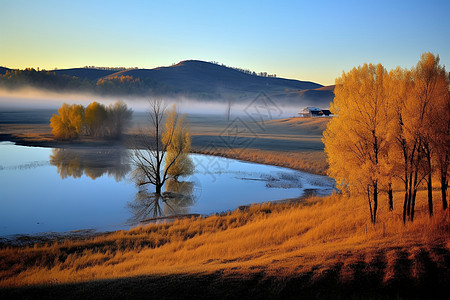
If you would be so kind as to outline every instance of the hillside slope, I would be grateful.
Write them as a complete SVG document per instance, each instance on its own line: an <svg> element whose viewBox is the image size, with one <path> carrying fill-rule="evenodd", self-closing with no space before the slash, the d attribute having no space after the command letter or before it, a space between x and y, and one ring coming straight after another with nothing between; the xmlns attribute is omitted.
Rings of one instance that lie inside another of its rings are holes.
<svg viewBox="0 0 450 300"><path fill-rule="evenodd" d="M294 89L300 90L320 88L322 85L311 82L269 77L262 77L244 73L234 69L227 67L207 62L194 60L188 60L169 67L161 67L153 69L141 69L125 70L109 76L126 75L143 78L150 77L159 82L176 87L181 90L192 92L219 92L222 90L249 92L257 92L265 90L275 91L274 90Z"/></svg>
<svg viewBox="0 0 450 300"><path fill-rule="evenodd" d="M207 62L194 60L188 60L169 67L163 67L152 69L138 69L126 70L112 74L107 77L124 76L131 76L134 78L150 78L158 82L170 87L179 92L187 95L198 96L206 96L206 98L231 100L238 101L244 101L255 98L260 92L264 92L271 98L279 103L288 104L302 104L307 105L328 106L333 97L332 91L326 90L316 90L324 87L314 82L271 77L263 77L249 74L227 67ZM303 91L307 94L299 93Z"/></svg>
<svg viewBox="0 0 450 300"><path fill-rule="evenodd" d="M12 70L10 69L5 67L1 67L0 65L0 75L2 75L6 73L6 72Z"/></svg>
<svg viewBox="0 0 450 300"><path fill-rule="evenodd" d="M3 87L15 87L27 85L50 89L57 88L61 90L89 92L103 94L119 94L145 96L153 94L174 98L183 97L205 101L232 102L245 102L252 101L262 92L275 102L284 105L292 105L301 107L312 106L327 108L334 97L333 90L334 86L326 87L314 82L272 77L259 76L240 71L236 69L213 63L195 60L186 60L172 66L149 69L129 69L123 70L88 68L76 68L37 72L33 70L25 70L14 75L18 78L1 78ZM0 76L10 69L0 67Z"/></svg>
<svg viewBox="0 0 450 300"><path fill-rule="evenodd" d="M72 77L73 76L77 77L81 79L85 79L85 78L92 81L96 81L101 78L112 74L118 72L114 70L108 70L89 68L72 68L70 69L63 69L51 71L51 72L56 74L59 75L67 75Z"/></svg>

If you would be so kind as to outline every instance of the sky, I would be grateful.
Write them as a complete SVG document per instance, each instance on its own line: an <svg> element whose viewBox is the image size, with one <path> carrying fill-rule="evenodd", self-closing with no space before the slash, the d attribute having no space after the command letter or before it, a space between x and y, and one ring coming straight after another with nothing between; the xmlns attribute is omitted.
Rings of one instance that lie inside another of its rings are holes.
<svg viewBox="0 0 450 300"><path fill-rule="evenodd" d="M382 63L388 70L397 66L409 68L416 64L422 53L428 51L440 55L441 63L450 70L450 1L344 1L170 1L124 1L66 0L46 1L0 0L0 66L12 68L38 67L44 69L82 67L87 65L150 68L168 66L183 60L194 59L218 62L230 66L275 74L280 77L312 81L325 85L333 84L336 77L356 66L366 63Z"/></svg>

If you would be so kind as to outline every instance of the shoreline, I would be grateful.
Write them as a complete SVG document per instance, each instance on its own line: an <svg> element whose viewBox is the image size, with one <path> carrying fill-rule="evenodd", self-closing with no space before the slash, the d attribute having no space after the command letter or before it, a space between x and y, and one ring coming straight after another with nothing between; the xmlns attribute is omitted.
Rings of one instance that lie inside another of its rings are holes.
<svg viewBox="0 0 450 300"><path fill-rule="evenodd" d="M0 133L0 142L12 142L19 146L51 148L87 148L85 149L100 147L124 147L128 149L132 149L132 147L126 145L130 139L129 136L122 140L93 139L85 138L81 140L69 141L60 141L50 138L33 140L33 137L21 137L14 134ZM322 171L314 172L314 170L297 167L286 162L268 162L258 157L252 157L238 154L243 152L242 149L225 149L217 148L217 151L203 150L198 146L193 146L190 153L197 154L201 154L238 160L246 162L268 165L286 168L298 171L324 176L327 175ZM256 153L263 150L253 149L247 151ZM275 153L272 151L265 151L268 153ZM287 152L288 155L293 153Z"/></svg>
<svg viewBox="0 0 450 300"><path fill-rule="evenodd" d="M109 231L98 231L95 229L79 229L70 231L58 232L51 231L26 234L11 234L3 236L0 236L0 249L7 247L22 247L36 244L59 243L63 242L65 240L83 240L116 233L116 232L132 230L141 227L145 227L151 224L170 224L178 220L187 219L207 218L211 216L224 216L234 212L235 211L247 211L253 206L261 206L269 204L269 205L298 204L310 197L318 196L315 189L306 189L304 195L293 198L287 198L257 203L245 204L229 210L206 215L193 213L173 215L149 218L143 220L138 223L129 225L129 229L120 229Z"/></svg>
<svg viewBox="0 0 450 300"><path fill-rule="evenodd" d="M269 203L273 205L292 203L298 203L309 197L317 195L317 190L309 189L301 196L293 198L286 198L258 203L253 203L245 204L223 212L206 215L193 214L169 216L147 219L131 226L127 229L121 229L110 231L98 231L95 229L81 229L73 231L63 232L47 232L24 234L13 234L0 236L0 247L11 246L15 247L34 244L51 243L67 239L82 239L95 237L101 235L105 235L123 230L129 230L139 226L146 226L153 223L171 223L177 220L191 217L200 218L204 218L213 215L222 215L227 214L236 210L246 210L255 205L261 205ZM126 139L120 141L114 140L102 140L86 139L68 142L51 139L47 140L28 140L26 136L22 137L12 134L0 134L0 142L10 142L20 146L30 147L59 148L91 149L99 147L111 148L118 147L124 147L131 149L130 147L126 147ZM294 168L278 164L269 164L269 163L246 159L239 156L218 151L216 152L193 149L191 153L196 154L209 155L231 159L252 163L281 167L303 172L312 173L298 168ZM322 174L315 174L316 175L325 176Z"/></svg>

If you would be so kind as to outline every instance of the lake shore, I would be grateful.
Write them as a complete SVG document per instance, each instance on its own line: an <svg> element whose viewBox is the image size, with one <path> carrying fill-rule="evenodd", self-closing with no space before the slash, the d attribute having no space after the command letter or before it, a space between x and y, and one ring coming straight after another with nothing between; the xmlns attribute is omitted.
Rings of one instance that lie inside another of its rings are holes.
<svg viewBox="0 0 450 300"><path fill-rule="evenodd" d="M263 299L297 299L299 295L306 298L423 299L437 299L446 293L450 282L450 240L448 232L439 228L443 225L429 223L424 233L417 230L428 220L426 214L418 214L419 224L402 228L401 222L393 222L389 228L384 228L385 218L381 217L377 227L355 230L348 230L329 236L335 230L319 220L336 217L352 227L363 225L362 210L365 206L328 197L324 199L312 198L302 203L278 205L268 204L258 205L223 215L180 220L172 224L153 224L135 229L59 241L38 243L31 246L8 247L0 249L0 298L5 299L16 298L77 299L81 298L92 299L102 298L113 299L152 297L159 299L183 298L187 295L197 299L215 298L220 299L242 298ZM350 206L357 211L347 220L341 217L348 214ZM418 196L423 203L425 193ZM231 241L228 248L222 247ZM328 209L337 205L338 209Z"/></svg>
<svg viewBox="0 0 450 300"><path fill-rule="evenodd" d="M197 123L197 127L193 126L192 135L192 153L212 155L222 157L257 163L283 167L320 175L326 175L326 170L327 166L325 154L320 146L321 140L314 135L315 140L314 144L317 149L311 149L308 141L303 147L301 141L297 142L300 146L296 149L286 150L283 143L280 144L271 140L279 133L276 129L273 133L267 132L264 137L250 138L251 143L248 147L242 148L242 144L236 145L224 144L223 139L220 135L221 127L209 128L207 132ZM132 144L133 136L137 132L132 129L120 141L108 139L100 139L85 137L72 141L66 141L56 140L51 133L51 127L47 124L0 124L0 141L9 141L22 146L38 147L61 148L67 148L118 147L126 145L129 149ZM291 127L289 131L294 131ZM295 138L292 143L296 143Z"/></svg>
<svg viewBox="0 0 450 300"><path fill-rule="evenodd" d="M438 298L448 292L450 281L450 238L448 216L437 207L433 220L426 215L426 194L419 190L417 220L413 223L404 225L401 221L401 202L395 202L394 212L388 212L386 206L381 206L378 225L370 225L365 199L344 198L341 194L320 198L314 197L294 203L264 204L243 207L232 212L202 218L194 217L176 220L172 223L151 224L130 230L99 234L81 233L76 238L63 238L57 241L43 240L20 246L0 246L0 298L94 299L101 298L116 299L153 297L159 299L169 299L191 297L198 299L233 299L238 298L267 299L325 298L406 299ZM193 152L228 157L252 162L270 164L321 174L327 168L316 130L311 133L311 139L298 135L303 120L284 120L268 124L265 132L260 132L249 147L222 147L221 127L198 121L193 126ZM59 142L52 139L48 124L0 124L0 140L9 140L26 146L59 147L113 147L121 145L114 142L85 140L74 143ZM214 147L208 147L210 140L217 142ZM394 194L394 199L401 199L401 193Z"/></svg>

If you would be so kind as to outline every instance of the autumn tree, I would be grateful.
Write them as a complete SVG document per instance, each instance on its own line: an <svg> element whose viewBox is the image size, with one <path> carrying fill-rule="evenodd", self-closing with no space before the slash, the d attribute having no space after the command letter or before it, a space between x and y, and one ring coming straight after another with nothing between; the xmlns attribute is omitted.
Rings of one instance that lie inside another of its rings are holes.
<svg viewBox="0 0 450 300"><path fill-rule="evenodd" d="M106 111L107 113L107 119L109 135L114 138L120 138L124 130L129 124L131 120L132 116L132 110L128 108L124 102L118 101L113 104L109 105Z"/></svg>
<svg viewBox="0 0 450 300"><path fill-rule="evenodd" d="M438 166L441 189L441 195L443 208L445 211L448 207L447 193L448 185L448 180L450 169L450 93L447 89L447 92L439 98L441 101L441 105L440 110L441 114L436 119L436 127L434 143L436 161ZM447 81L450 82L449 78L447 76ZM449 212L450 215L450 209Z"/></svg>
<svg viewBox="0 0 450 300"><path fill-rule="evenodd" d="M189 175L193 173L194 167L192 160L189 156L191 141L190 134L186 129L184 120L184 116L179 116L174 105L172 109L168 112L165 126L165 130L162 136L162 141L164 145L167 145L167 154L165 159L165 163L168 167L172 163L171 167L168 171L168 175L172 176L176 181L181 176Z"/></svg>
<svg viewBox="0 0 450 300"><path fill-rule="evenodd" d="M390 72L390 84L388 88L388 93L393 105L393 115L390 134L390 140L393 150L391 154L397 165L392 171L402 180L404 187L403 220L414 220L416 195L419 187L424 180L427 184L429 214L433 215L432 184L433 175L437 161L442 161L445 170L445 154L441 156L442 160L437 159L438 149L443 149L439 153L445 153L446 138L442 135L445 131L446 126L445 122L449 111L445 111L445 98L448 93L448 83L445 69L439 65L439 58L430 53L424 53L416 66L410 70L406 70L398 68Z"/></svg>
<svg viewBox="0 0 450 300"><path fill-rule="evenodd" d="M92 136L99 137L104 135L106 121L107 119L107 111L104 105L94 101L87 106L85 112L86 130L87 134Z"/></svg>
<svg viewBox="0 0 450 300"><path fill-rule="evenodd" d="M390 126L391 130L388 133L388 139L391 146L389 156L392 162L393 166L392 170L393 174L403 182L404 190L403 217L405 223L406 217L410 215L411 207L411 202L413 191L413 183L414 173L417 168L417 146L413 137L409 129L411 108L408 102L408 94L412 88L413 83L411 71L398 68L390 71L386 86L387 90L387 96L392 105L392 116Z"/></svg>
<svg viewBox="0 0 450 300"><path fill-rule="evenodd" d="M332 113L336 116L328 124L323 139L328 160L329 166L328 174L335 179L342 188L349 188L350 192L363 193L367 195L372 223L376 223L379 189L384 183L382 175L384 166L386 162L388 147L387 139L389 103L386 101L384 85L384 79L388 74L381 64L375 65L365 65L353 69L336 80L335 97L331 107Z"/></svg>
<svg viewBox="0 0 450 300"><path fill-rule="evenodd" d="M162 188L168 179L172 177L174 173L173 169L176 165L179 159L183 157L184 151L191 146L183 144L191 140L186 139L186 134L182 134L179 129L184 127L177 113L171 114L167 117L168 122L164 126L164 122L166 115L166 107L161 99L152 99L150 102L149 118L151 123L151 128L149 134L142 134L133 152L132 158L136 167L135 174L136 181L139 186L150 184L155 185L155 194L160 195Z"/></svg>
<svg viewBox="0 0 450 300"><path fill-rule="evenodd" d="M439 65L439 56L436 56L431 53L423 53L421 59L413 70L415 87L413 91L413 96L416 103L418 103L418 109L419 120L416 128L420 143L419 149L422 153L425 160L425 178L427 185L429 214L433 215L432 180L434 169L434 157L439 144L447 142L440 134L445 125L438 120L441 118L448 119L449 110L441 112L441 108L445 110L446 105L445 100L448 94L448 87L447 74L444 67Z"/></svg>
<svg viewBox="0 0 450 300"><path fill-rule="evenodd" d="M393 209L393 183L400 181L404 186L403 221L414 221L415 205L418 189L426 182L429 215L433 215L433 176L440 175L443 208L447 210L447 198L450 139L450 81L444 67L439 65L439 56L424 52L416 66L408 70L399 67L387 73L382 66L365 65L353 69L336 80L335 97L331 107L335 117L329 122L323 138L329 164L329 174L337 180L341 187L367 195L370 209L371 219L375 224L378 201L378 191L386 190L389 197L389 208Z"/></svg>
<svg viewBox="0 0 450 300"><path fill-rule="evenodd" d="M83 105L71 105L64 103L61 108L58 109L58 114L53 115L50 120L50 125L52 128L52 134L58 139L68 140L73 139L79 136L82 132L84 127L85 117L85 111Z"/></svg>
<svg viewBox="0 0 450 300"><path fill-rule="evenodd" d="M103 137L108 136L116 139L120 138L123 132L130 122L132 117L132 110L128 108L125 103L118 101L106 107L99 103L95 102L91 103L85 108L81 105L69 105L65 103L58 111L58 115L53 115L50 121L53 133L56 138L61 139L70 140L76 138L81 135L89 135L97 137Z"/></svg>

